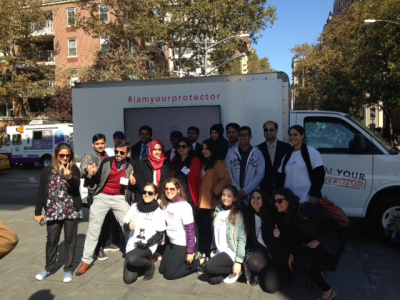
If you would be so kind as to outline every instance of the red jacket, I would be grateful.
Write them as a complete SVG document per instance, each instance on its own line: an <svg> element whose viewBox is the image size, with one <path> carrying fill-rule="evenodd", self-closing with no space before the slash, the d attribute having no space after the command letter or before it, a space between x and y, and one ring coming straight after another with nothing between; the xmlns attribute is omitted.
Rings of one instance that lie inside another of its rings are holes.
<svg viewBox="0 0 400 300"><path fill-rule="evenodd" d="M201 182L201 173L202 165L200 159L194 157L192 160L190 167L190 171L187 176L188 178L188 182L190 193L194 202L196 207L198 207L200 190Z"/></svg>

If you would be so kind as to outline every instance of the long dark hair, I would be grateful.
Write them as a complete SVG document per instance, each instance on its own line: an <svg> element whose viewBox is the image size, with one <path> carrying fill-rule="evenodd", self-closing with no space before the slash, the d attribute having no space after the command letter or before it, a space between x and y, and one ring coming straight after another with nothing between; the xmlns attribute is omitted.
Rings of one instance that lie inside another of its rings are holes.
<svg viewBox="0 0 400 300"><path fill-rule="evenodd" d="M188 155L184 161L182 161L182 160L178 152L177 153L177 148L175 148L176 152L175 157L175 164L174 164L179 170L183 167L185 166L188 168L190 168L191 163L194 156L194 153L192 144L189 139L185 137L182 137L178 139L177 146L178 148L179 143L184 142L190 149Z"/></svg>
<svg viewBox="0 0 400 300"><path fill-rule="evenodd" d="M207 139L203 141L202 146L205 145L207 146L208 151L212 152L211 153L211 155L207 160L203 155L202 158L202 162L206 170L213 168L215 164L218 159L218 151L217 144L211 139Z"/></svg>
<svg viewBox="0 0 400 300"><path fill-rule="evenodd" d="M58 176L60 175L59 163L58 156L60 151L66 149L69 151L70 156L69 165L68 169L71 170L76 164L73 148L68 144L63 142L60 142L56 147L53 154L51 164L49 170L53 170L55 171L55 175Z"/></svg>
<svg viewBox="0 0 400 300"><path fill-rule="evenodd" d="M299 133L300 135L304 135L303 142L303 143L307 144L307 139L305 134L305 130L304 127L303 127L299 125L295 125L291 126L288 130L288 134L290 134L290 131L293 129Z"/></svg>
<svg viewBox="0 0 400 300"><path fill-rule="evenodd" d="M222 191L227 190L231 191L236 201L234 201L231 207L228 219L231 224L235 225L236 219L236 217L240 211L240 200L238 196L238 191L236 187L232 185L225 185L224 189Z"/></svg>
<svg viewBox="0 0 400 300"><path fill-rule="evenodd" d="M244 214L244 217L246 232L248 234L254 231L254 215L257 214L261 218L262 222L262 226L269 226L271 219L275 210L266 193L266 192L261 189L255 189L250 195L249 199L250 199ZM254 193L260 193L262 201L262 205L259 214L255 211L251 204L251 199Z"/></svg>
<svg viewBox="0 0 400 300"><path fill-rule="evenodd" d="M286 188L281 188L275 192L273 196L273 199L275 199L275 195L279 195L283 196L285 200L289 203L288 210L285 218L284 223L286 227L290 227L296 224L298 220L298 212L297 212L299 204L300 198L293 193L290 189Z"/></svg>

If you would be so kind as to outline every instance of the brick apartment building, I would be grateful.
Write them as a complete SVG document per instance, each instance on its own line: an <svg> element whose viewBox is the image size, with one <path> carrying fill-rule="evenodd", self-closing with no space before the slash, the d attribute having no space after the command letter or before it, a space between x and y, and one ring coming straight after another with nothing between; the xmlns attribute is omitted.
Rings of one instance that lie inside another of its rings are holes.
<svg viewBox="0 0 400 300"><path fill-rule="evenodd" d="M48 84L50 88L54 89L58 86L62 87L74 85L75 82L79 82L79 74L82 69L89 66L93 63L96 52L110 50L109 40L107 36L103 36L99 38L94 38L86 33L81 29L75 28L75 19L78 12L83 16L89 16L88 12L80 10L75 0L43 0L42 8L43 12L46 16L46 21L38 23L32 24L33 32L31 35L31 41L34 42L39 50L33 55L36 55L37 63L41 68L45 68L54 74L54 80L49 80ZM5 126L10 125L26 124L29 120L23 117L23 109L15 102L10 101L8 102L0 102L0 148L1 146L1 139ZM44 96L42 95L29 97L29 105L32 113L37 117L44 117L44 103L50 99L54 94L49 93ZM164 54L169 55L163 46L158 43L150 42L143 42L145 49L162 60L167 60ZM113 16L109 12L106 6L101 5L99 0L99 17L105 22L112 21ZM149 62L146 65L146 72L148 77L152 77L155 72L156 64Z"/></svg>

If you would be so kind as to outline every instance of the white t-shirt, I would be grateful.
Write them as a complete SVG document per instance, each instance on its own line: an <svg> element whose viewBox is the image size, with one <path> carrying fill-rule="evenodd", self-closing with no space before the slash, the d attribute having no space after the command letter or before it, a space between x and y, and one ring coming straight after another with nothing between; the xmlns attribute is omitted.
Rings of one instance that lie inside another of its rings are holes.
<svg viewBox="0 0 400 300"><path fill-rule="evenodd" d="M159 207L154 211L149 213L145 213L139 212L136 202L131 207L124 219L124 223L129 223L131 218L135 224L135 229L130 231L129 238L126 247L126 253L136 248L137 247L137 243L140 239L144 243L158 231L165 231L165 217L163 212ZM156 252L157 243L149 248L154 255L155 250Z"/></svg>
<svg viewBox="0 0 400 300"><path fill-rule="evenodd" d="M261 225L262 227L262 222L261 218L257 215L255 213L255 230L257 241L266 248L268 248L267 247L263 240L262 236Z"/></svg>
<svg viewBox="0 0 400 300"><path fill-rule="evenodd" d="M169 203L167 207L163 211L165 215L166 227L166 233L171 243L177 245L186 246L186 232L184 226L189 224L194 223L193 211L189 203L185 201L180 201L175 203Z"/></svg>
<svg viewBox="0 0 400 300"><path fill-rule="evenodd" d="M301 150L293 152L287 163L285 167L285 173L286 175L285 180L284 187L289 189L293 191L300 199L300 203L308 202L310 197L309 190L311 186L311 183L306 164L301 154ZM311 165L312 169L323 165L322 157L318 151L314 147L307 146L310 158ZM279 172L282 173L282 163L280 169L279 167Z"/></svg>
<svg viewBox="0 0 400 300"><path fill-rule="evenodd" d="M217 254L224 252L228 254L232 261L235 261L236 254L229 246L227 238L227 224L230 211L231 210L223 210L218 213L218 214L214 221L214 230L215 244L217 248L216 253Z"/></svg>

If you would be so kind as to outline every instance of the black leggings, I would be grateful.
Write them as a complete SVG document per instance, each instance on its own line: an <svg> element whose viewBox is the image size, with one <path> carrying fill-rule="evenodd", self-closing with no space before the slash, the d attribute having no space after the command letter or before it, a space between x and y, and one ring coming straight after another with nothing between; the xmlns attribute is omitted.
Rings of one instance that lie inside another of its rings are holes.
<svg viewBox="0 0 400 300"><path fill-rule="evenodd" d="M144 270L144 264L147 258L149 258L152 254L151 249L147 248L143 250L138 248L136 248L126 253L124 267L123 275L123 279L126 284L130 284L136 281L138 277L139 273L139 272Z"/></svg>
<svg viewBox="0 0 400 300"><path fill-rule="evenodd" d="M165 249L162 260L160 265L159 272L164 275L164 278L168 280L174 280L188 275L192 273L196 272L199 266L199 260L194 260L191 265L187 265L186 260L186 246L175 245L169 242L169 243L165 245Z"/></svg>
<svg viewBox="0 0 400 300"><path fill-rule="evenodd" d="M297 253L294 257L294 261L293 265L295 271L306 276L308 278L321 288L322 291L328 291L331 287L320 274L325 270L325 262L329 262L329 260L333 260L334 258L320 246L315 249L309 249L303 248L301 252Z"/></svg>
<svg viewBox="0 0 400 300"><path fill-rule="evenodd" d="M208 274L208 282L212 285L220 284L228 275L232 273L232 270L234 263L230 256L227 253L223 252L214 256L206 263L205 267Z"/></svg>
<svg viewBox="0 0 400 300"><path fill-rule="evenodd" d="M284 273L275 265L273 261L267 253L261 250L256 249L249 257L246 263L250 271L255 274L258 274L260 287L263 291L272 294L279 290L284 279Z"/></svg>
<svg viewBox="0 0 400 300"><path fill-rule="evenodd" d="M210 253L213 232L212 229L212 218L213 210L209 209L198 209L197 212L196 219L196 223L198 226L198 237L199 245L198 247L199 251L205 254L209 257Z"/></svg>

